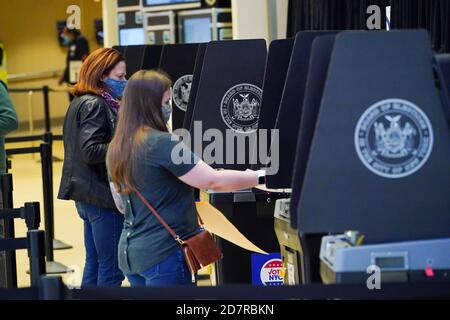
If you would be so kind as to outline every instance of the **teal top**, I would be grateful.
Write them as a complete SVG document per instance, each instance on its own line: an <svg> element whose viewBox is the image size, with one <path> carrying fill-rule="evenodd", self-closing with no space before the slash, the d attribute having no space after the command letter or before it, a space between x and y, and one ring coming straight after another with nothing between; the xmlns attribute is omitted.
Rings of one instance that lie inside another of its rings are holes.
<svg viewBox="0 0 450 320"><path fill-rule="evenodd" d="M180 142L178 137L173 134L153 131L148 134L145 149L137 169L138 175L136 182L137 188L165 221L183 240L197 234L199 226L194 198L194 189L177 178L187 173L198 163L199 159L184 143ZM125 207L125 219L118 250L119 267L126 274L138 274L143 272L163 261L179 249L179 245L139 198L135 192L129 195L121 194ZM184 161L180 163L179 159L172 159L172 154L183 156Z"/></svg>
<svg viewBox="0 0 450 320"><path fill-rule="evenodd" d="M6 173L6 162L5 145L4 136L18 128L18 120L16 111L5 87L1 82L0 85L0 173Z"/></svg>

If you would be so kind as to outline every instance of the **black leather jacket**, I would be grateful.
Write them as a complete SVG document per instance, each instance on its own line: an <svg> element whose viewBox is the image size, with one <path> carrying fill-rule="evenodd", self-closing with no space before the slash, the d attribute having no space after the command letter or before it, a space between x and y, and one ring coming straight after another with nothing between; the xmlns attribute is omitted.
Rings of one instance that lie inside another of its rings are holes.
<svg viewBox="0 0 450 320"><path fill-rule="evenodd" d="M116 122L116 116L104 99L100 96L88 94L74 99L70 105L66 114L63 128L64 146L64 160L62 176L58 195L58 199L79 201L103 208L115 208L109 185L105 161L108 145L113 136Z"/></svg>

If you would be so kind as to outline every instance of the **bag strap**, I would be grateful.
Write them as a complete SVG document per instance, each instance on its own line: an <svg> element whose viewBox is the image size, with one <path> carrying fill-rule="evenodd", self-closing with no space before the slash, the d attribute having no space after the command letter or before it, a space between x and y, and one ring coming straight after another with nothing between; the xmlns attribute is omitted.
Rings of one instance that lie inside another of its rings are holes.
<svg viewBox="0 0 450 320"><path fill-rule="evenodd" d="M150 204L146 199L140 192L136 190L136 194L138 195L141 200L146 206L155 216L159 221L172 236L181 246L185 243L164 220L158 213Z"/></svg>

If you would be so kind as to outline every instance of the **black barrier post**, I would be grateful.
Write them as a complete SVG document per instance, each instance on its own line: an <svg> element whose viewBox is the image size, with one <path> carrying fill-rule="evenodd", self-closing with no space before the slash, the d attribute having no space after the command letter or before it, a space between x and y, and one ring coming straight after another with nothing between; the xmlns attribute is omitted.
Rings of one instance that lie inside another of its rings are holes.
<svg viewBox="0 0 450 320"><path fill-rule="evenodd" d="M50 233L49 237L53 240L53 250L61 250L74 248L72 246L65 243L59 240L55 239L54 228L54 213L53 182L53 161L61 161L61 160L53 156L53 143L54 137L52 132L46 132L43 137L44 137L44 141L48 146L48 153L49 161L47 165L49 172L50 187L52 191L52 196L49 200L50 203L49 208L51 208L51 216L50 214L52 229L50 230L45 229L47 233Z"/></svg>
<svg viewBox="0 0 450 320"><path fill-rule="evenodd" d="M42 89L44 101L44 108L45 126L45 130L46 132L50 132L51 130L50 115L49 100L49 91L50 91L48 86L44 86Z"/></svg>
<svg viewBox="0 0 450 320"><path fill-rule="evenodd" d="M30 203L25 203L25 204L21 213L21 218L24 219L28 230L34 230L39 229L40 223L41 222L40 217L40 206L39 202L28 202Z"/></svg>
<svg viewBox="0 0 450 320"><path fill-rule="evenodd" d="M47 258L47 273L65 273L70 271L66 266L54 261L53 248L53 241L52 234L54 234L54 227L53 214L54 210L53 203L53 186L51 165L52 167L51 158L51 147L47 142L40 145L41 162L42 172L44 217L45 231L45 254Z"/></svg>
<svg viewBox="0 0 450 320"><path fill-rule="evenodd" d="M27 232L27 237L29 242L28 247L28 254L30 262L30 276L31 286L39 286L41 276L46 273L45 256L45 235L44 231L40 230L32 230Z"/></svg>
<svg viewBox="0 0 450 320"><path fill-rule="evenodd" d="M62 264L54 261L53 256L53 240L50 233L54 232L53 215L53 188L51 164L51 150L48 143L40 144L40 147L25 148L9 149L5 150L7 155L20 154L40 153L41 159L41 165L43 189L45 229L46 229L45 236L46 241L47 273L60 273L73 272ZM12 206L12 199L11 204Z"/></svg>
<svg viewBox="0 0 450 320"><path fill-rule="evenodd" d="M53 219L52 215L53 211L53 186L51 174L50 151L50 146L48 143L40 144L41 162L42 171L43 193L44 219L45 221L45 245L46 243L45 249L47 261L53 261L53 240L52 236L54 233Z"/></svg>
<svg viewBox="0 0 450 320"><path fill-rule="evenodd" d="M64 300L64 285L61 276L42 276L40 280L40 300Z"/></svg>
<svg viewBox="0 0 450 320"><path fill-rule="evenodd" d="M51 157L52 161L56 161L59 162L63 160L57 157L53 156L53 141L56 140L55 137L52 132L46 132L43 136L44 143L45 142L49 144L51 148L50 153L51 151Z"/></svg>
<svg viewBox="0 0 450 320"><path fill-rule="evenodd" d="M14 251L4 252L5 265L6 273L4 281L6 288L16 288L17 286L16 255ZM9 208L13 208L13 204L12 191L13 193L12 174L0 174L1 198L1 208L5 209ZM5 219L2 221L3 225L3 238L15 238L14 219ZM0 254L0 260L2 258ZM2 226L0 222L0 227Z"/></svg>

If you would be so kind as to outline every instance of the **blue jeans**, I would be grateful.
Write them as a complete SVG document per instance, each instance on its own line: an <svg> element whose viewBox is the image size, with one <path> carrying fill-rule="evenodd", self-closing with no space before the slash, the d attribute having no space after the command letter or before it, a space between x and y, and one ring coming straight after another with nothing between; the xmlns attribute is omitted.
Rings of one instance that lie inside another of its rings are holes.
<svg viewBox="0 0 450 320"><path fill-rule="evenodd" d="M165 260L145 271L139 274L126 275L132 287L153 286L165 286L188 285L196 285L196 277L192 283L192 276L187 265L182 251L179 249Z"/></svg>
<svg viewBox="0 0 450 320"><path fill-rule="evenodd" d="M118 245L123 225L124 217L118 210L101 208L82 202L76 201L75 203L79 216L84 220L84 240L86 252L86 258L82 281L82 287L91 286L120 286L124 279L124 275L118 267Z"/></svg>

